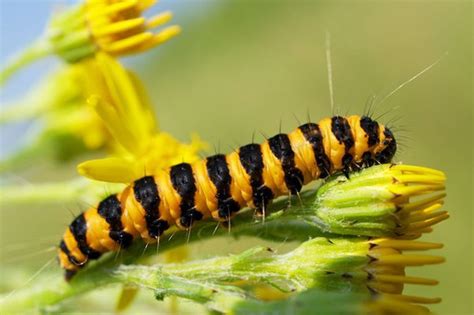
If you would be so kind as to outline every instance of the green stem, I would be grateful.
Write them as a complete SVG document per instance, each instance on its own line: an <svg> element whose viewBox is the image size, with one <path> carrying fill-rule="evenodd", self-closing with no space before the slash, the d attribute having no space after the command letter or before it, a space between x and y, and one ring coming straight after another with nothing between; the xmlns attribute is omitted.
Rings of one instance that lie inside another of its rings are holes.
<svg viewBox="0 0 474 315"><path fill-rule="evenodd" d="M54 305L73 296L85 293L116 282L120 280L112 275L113 271L118 269L121 264L127 265L141 261L157 253L157 247L153 245L147 246L141 241L137 241L128 249L119 254L111 253L77 274L70 283L65 283L58 271L57 276L53 280L23 289L0 299L0 310L8 311L23 310L37 306L46 307ZM310 236L325 235L313 226L301 220L282 219L282 213L277 212L267 217L264 222L253 219L253 211L245 211L232 221L232 229L220 228L215 232L216 222L203 222L193 227L192 234L185 231L178 231L169 239L169 234L162 237L159 248L160 253L192 242L199 241L219 236L256 236L267 239L274 240L290 239L307 240ZM284 213L291 213L291 211L284 211Z"/></svg>
<svg viewBox="0 0 474 315"><path fill-rule="evenodd" d="M31 142L26 146L20 148L16 151L11 154L12 155L7 155L4 159L0 160L0 174L4 174L8 172L13 172L20 169L27 167L35 157L42 156L46 156L51 155L52 148L46 144L45 137L40 137Z"/></svg>
<svg viewBox="0 0 474 315"><path fill-rule="evenodd" d="M122 282L153 290L157 300L162 300L166 297L173 296L191 300L201 304L206 304L208 308L221 313L228 313L238 303L253 298L242 289L235 286L218 284L211 282L206 282L198 281L188 278L179 277L165 272L161 272L160 269L148 270L144 270L139 267L136 269L132 269L119 271L116 276Z"/></svg>
<svg viewBox="0 0 474 315"><path fill-rule="evenodd" d="M111 183L105 184L100 182L96 182L83 178L75 178L70 180L46 183L21 185L6 185L0 186L0 205L8 206L10 207L19 205L38 204L62 203L80 200L86 203L92 203L102 195L101 191L115 191L124 185ZM57 191L61 191L60 195Z"/></svg>
<svg viewBox="0 0 474 315"><path fill-rule="evenodd" d="M238 303L250 296L240 289L225 284L230 282L242 280L273 285L287 291L303 291L311 287L318 287L323 289L366 292L365 282L368 275L361 270L368 262L367 253L369 248L365 239L354 239L350 240L334 239L330 242L325 238L315 238L304 243L294 250L286 254L278 255L261 248L254 248L237 255L212 258L208 260L178 264L163 265L159 267L128 265L154 253L156 249L143 251L143 244L134 246L119 257L113 254L80 273L68 284L57 275L53 278L13 293L0 299L0 311L5 312L13 312L38 307L44 309L74 296L102 287L116 283L134 284L154 291L159 299L172 295L187 298L203 303L210 303L215 310L226 311L220 301L230 300ZM179 246L186 242L187 236L185 231L177 233L172 239L161 244L160 252ZM253 226L252 233L261 234L271 222L257 224L249 223ZM214 235L205 231L199 231L200 236L191 238L190 241L202 240ZM344 276L350 273L352 281L348 282ZM225 235L228 231L217 231L217 235Z"/></svg>
<svg viewBox="0 0 474 315"><path fill-rule="evenodd" d="M36 117L41 113L41 109L39 107L37 102L13 102L11 103L2 105L2 108L0 112L0 123L1 125L20 121L24 121Z"/></svg>
<svg viewBox="0 0 474 315"><path fill-rule="evenodd" d="M367 254L370 250L365 238L350 238L346 239L332 238L330 243L324 236L308 240L295 249L285 254L276 254L271 250L259 247L248 250L240 254L214 258L193 262L155 266L122 265L115 272L121 280L126 283L132 282L138 285L145 283L147 287L153 287L159 290L161 277L168 275L189 279L203 283L215 283L219 284L240 281L251 283L266 283L288 292L304 291L312 287L322 287L326 289L358 291L366 287L357 285L366 283L367 275L363 268L370 262ZM351 282L343 281L342 274L351 275Z"/></svg>
<svg viewBox="0 0 474 315"><path fill-rule="evenodd" d="M13 74L29 64L50 54L54 51L53 50L49 42L42 38L32 43L32 44L27 48L21 52L13 56L13 57L5 66L0 72L0 86L3 86Z"/></svg>

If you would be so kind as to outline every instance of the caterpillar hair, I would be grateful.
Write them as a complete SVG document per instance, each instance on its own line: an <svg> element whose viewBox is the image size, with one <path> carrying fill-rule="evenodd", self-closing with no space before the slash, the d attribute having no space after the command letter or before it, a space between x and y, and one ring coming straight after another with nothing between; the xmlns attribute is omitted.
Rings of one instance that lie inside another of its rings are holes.
<svg viewBox="0 0 474 315"><path fill-rule="evenodd" d="M66 270L66 280L70 278L90 260L99 258L101 254L129 246L135 238L141 237L147 242L156 241L165 230L174 224L182 229L189 229L193 223L205 218L212 218L219 221L227 221L243 207L252 207L262 211L276 197L287 194L298 194L304 185L319 178L324 178L337 172L348 174L351 170L391 161L397 149L397 144L391 131L387 128L368 117L355 115L347 117L336 116L321 120L318 124L312 123L303 124L289 134L277 134L261 144L248 144L227 155L217 154L192 164L184 163L178 164L150 176L145 176L130 184L120 193L111 195L100 202L97 207L90 208L75 218L64 234L59 246L59 259L61 267Z"/></svg>

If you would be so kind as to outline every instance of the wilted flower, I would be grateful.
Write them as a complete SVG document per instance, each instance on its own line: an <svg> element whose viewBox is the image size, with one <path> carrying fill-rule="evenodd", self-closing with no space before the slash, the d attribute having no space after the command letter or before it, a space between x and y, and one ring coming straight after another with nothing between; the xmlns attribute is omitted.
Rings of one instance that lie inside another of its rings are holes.
<svg viewBox="0 0 474 315"><path fill-rule="evenodd" d="M8 63L0 73L0 84L2 84L15 72L26 65L40 58L50 55L56 55L70 63L75 63L83 59L91 57L96 53L100 51L116 56L137 53L144 51L165 42L180 32L179 26L169 26L157 32L152 31L171 20L172 16L171 12L165 12L150 18L145 18L142 13L157 1L141 0L86 0L85 2L54 14L43 36Z"/></svg>

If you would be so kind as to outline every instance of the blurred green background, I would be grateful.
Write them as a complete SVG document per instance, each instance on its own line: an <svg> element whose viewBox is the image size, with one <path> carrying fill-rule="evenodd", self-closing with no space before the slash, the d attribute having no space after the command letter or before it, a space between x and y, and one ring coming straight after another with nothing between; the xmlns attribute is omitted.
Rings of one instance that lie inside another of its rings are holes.
<svg viewBox="0 0 474 315"><path fill-rule="evenodd" d="M380 99L438 59L442 58L438 64L375 108L375 116L388 112L380 121L393 122L401 147L395 161L436 168L445 171L448 177L448 195L445 208L450 211L452 217L424 239L444 243L446 247L436 253L447 257L444 265L409 270L408 273L440 279L440 286L408 289L409 294L444 297L441 304L432 306L432 310L440 314L472 314L473 278L472 258L473 160L472 1L243 1L186 1L187 15L180 18L180 10L175 10L176 21L183 26L183 34L158 50L128 59L127 63L141 76L156 107L161 128L186 141L193 132L224 152L250 141L254 132L259 142L264 136L277 133L281 124L283 132L290 131L310 116L313 122L332 114L362 114L367 100L374 93ZM79 206L58 204L49 208L4 208L1 212L1 239L3 266L15 264L5 259L8 247L36 239L28 250L32 252L44 248L54 235L60 236L71 215L65 208L78 210ZM331 112L327 74L325 43L326 31L331 35L334 88L336 108ZM206 12L193 17L192 10L198 10L206 5ZM32 261L38 265L44 263L43 256L36 256ZM197 251L206 251L205 246L199 245Z"/></svg>

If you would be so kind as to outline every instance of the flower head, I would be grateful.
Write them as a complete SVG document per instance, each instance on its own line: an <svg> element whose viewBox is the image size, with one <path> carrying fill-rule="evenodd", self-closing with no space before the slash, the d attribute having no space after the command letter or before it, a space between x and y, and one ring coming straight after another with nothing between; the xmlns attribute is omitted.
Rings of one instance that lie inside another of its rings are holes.
<svg viewBox="0 0 474 315"><path fill-rule="evenodd" d="M329 232L347 235L389 236L396 236L400 238L417 238L423 233L430 232L433 225L448 218L448 212L439 210L443 204L446 177L443 172L424 167L405 165L394 165L384 164L365 169L359 172L351 174L350 178L339 176L333 177L323 184L317 192L314 207L316 215L308 217L323 229Z"/></svg>
<svg viewBox="0 0 474 315"><path fill-rule="evenodd" d="M53 17L48 34L52 46L55 52L69 62L73 62L92 55L99 50L114 55L122 55L140 52L149 49L166 41L179 33L181 29L177 26L170 26L156 33L152 30L171 20L172 16L171 12L165 12L147 19L141 14L157 1L121 0L87 0L85 3Z"/></svg>

